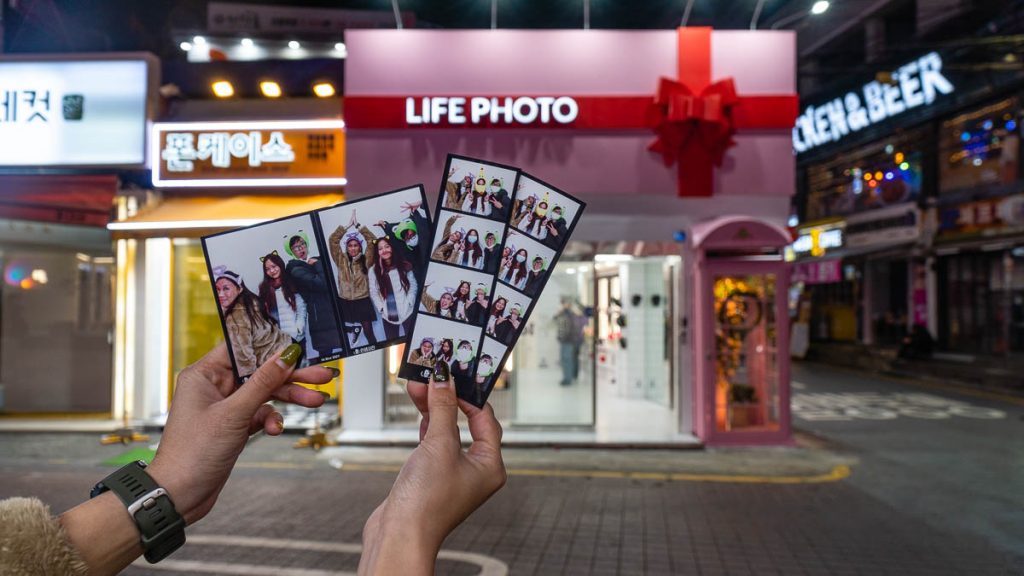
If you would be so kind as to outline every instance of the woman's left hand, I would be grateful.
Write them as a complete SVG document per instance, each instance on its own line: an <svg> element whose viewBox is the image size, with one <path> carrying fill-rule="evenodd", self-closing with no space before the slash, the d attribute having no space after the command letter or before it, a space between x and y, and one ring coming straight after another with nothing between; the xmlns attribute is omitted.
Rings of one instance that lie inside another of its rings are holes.
<svg viewBox="0 0 1024 576"><path fill-rule="evenodd" d="M294 343L271 358L252 375L247 382L236 389L235 379L226 347L223 343L179 374L169 417L156 455L148 472L167 491L179 512L190 525L205 516L215 503L250 435L262 430L269 435L282 434L284 418L267 401L275 399L311 408L323 405L326 394L292 383L298 381L314 384L325 384L337 376L336 371L325 367L294 368L301 354L301 348Z"/></svg>

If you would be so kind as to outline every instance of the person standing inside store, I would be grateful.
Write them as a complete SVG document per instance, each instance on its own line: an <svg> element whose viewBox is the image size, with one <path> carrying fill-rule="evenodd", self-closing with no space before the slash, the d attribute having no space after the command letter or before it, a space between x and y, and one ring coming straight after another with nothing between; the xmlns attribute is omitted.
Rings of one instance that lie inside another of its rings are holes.
<svg viewBox="0 0 1024 576"><path fill-rule="evenodd" d="M259 295L263 312L277 324L282 331L305 349L305 341L307 337L307 306L292 280L285 272L286 266L281 258L275 250L261 258L264 274L259 287ZM303 359L303 365L308 364L309 356Z"/></svg>
<svg viewBox="0 0 1024 576"><path fill-rule="evenodd" d="M247 288L240 276L222 265L213 268L218 302L222 310L229 339L239 375L245 377L251 375L277 351L292 343L291 338L279 329L278 325L265 315L256 295Z"/></svg>
<svg viewBox="0 0 1024 576"><path fill-rule="evenodd" d="M306 303L307 309L308 336L306 355L311 359L341 352L341 339L331 300L331 292L324 263L320 262L318 258L309 257L307 241L304 234L299 233L290 237L286 251L294 257L286 264L286 273Z"/></svg>
<svg viewBox="0 0 1024 576"><path fill-rule="evenodd" d="M572 299L568 297L562 297L561 302L562 307L554 318L556 325L556 335L560 349L560 361L562 372L561 386L567 386L573 384L578 377L580 348L582 343L582 333L579 326L579 317L573 309Z"/></svg>
<svg viewBox="0 0 1024 576"><path fill-rule="evenodd" d="M346 324L355 324L366 339L367 345L377 345L377 340L374 330L374 325L378 319L375 307L370 298L368 273L373 264L375 252L374 246L375 238L368 228L359 224L356 211L353 211L347 229L339 225L329 238L328 243L329 251L338 271L338 293L340 307ZM358 335L353 339L358 341Z"/></svg>
<svg viewBox="0 0 1024 576"><path fill-rule="evenodd" d="M375 243L376 257L369 274L369 290L371 299L379 316L383 321L386 338L390 341L404 336L410 333L414 310L416 306L417 282L412 266L399 251L395 249L388 238L378 238Z"/></svg>
<svg viewBox="0 0 1024 576"><path fill-rule="evenodd" d="M253 434L280 435L284 430L283 416L268 401L275 400L311 408L323 406L326 394L302 387L294 382L323 385L340 376L338 370L319 366L296 369L302 349L295 343L274 351L243 387L236 386L228 349L223 343L179 374L166 425L152 463L145 467L134 461L114 472L93 488L92 498L56 516L37 498L9 498L0 500L0 574L31 576L118 574L142 556L155 563L173 555L186 540L184 530L210 514L229 479L235 465ZM450 379L435 369L431 384L409 383L409 395L424 417L419 444L406 461L386 497L365 521L358 574L432 574L441 546L450 533L504 485L507 475L501 455L501 428L490 405L478 408L457 398ZM459 410L466 416L472 443L467 451L461 449L458 421ZM145 508L130 515L126 501ZM141 499L133 490L144 486ZM259 517L239 521L260 522Z"/></svg>

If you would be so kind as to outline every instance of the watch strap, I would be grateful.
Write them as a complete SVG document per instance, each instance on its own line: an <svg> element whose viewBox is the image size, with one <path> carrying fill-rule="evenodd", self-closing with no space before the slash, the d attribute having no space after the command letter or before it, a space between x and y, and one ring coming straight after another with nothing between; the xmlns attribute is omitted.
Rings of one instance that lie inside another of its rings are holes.
<svg viewBox="0 0 1024 576"><path fill-rule="evenodd" d="M111 474L98 484L91 493L92 497L109 490L116 494L125 505L138 527L146 560L152 563L158 562L176 550L185 543L184 520L176 510L167 492L155 482L145 470L146 464L142 461L136 461L125 466Z"/></svg>

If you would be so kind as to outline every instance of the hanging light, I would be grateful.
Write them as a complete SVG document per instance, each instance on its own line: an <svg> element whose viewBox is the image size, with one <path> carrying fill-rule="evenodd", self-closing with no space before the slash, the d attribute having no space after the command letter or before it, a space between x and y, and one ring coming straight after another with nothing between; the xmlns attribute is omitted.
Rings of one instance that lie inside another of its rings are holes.
<svg viewBox="0 0 1024 576"><path fill-rule="evenodd" d="M268 98L279 98L282 94L282 90L279 84L273 81L262 81L260 84L260 89L263 95Z"/></svg>
<svg viewBox="0 0 1024 576"><path fill-rule="evenodd" d="M229 81L224 80L220 80L214 82L211 86L214 95L220 98L229 98L235 94L233 86Z"/></svg>
<svg viewBox="0 0 1024 576"><path fill-rule="evenodd" d="M827 11L830 6L830 2L827 0L817 0L812 6L810 12L813 15L819 15Z"/></svg>

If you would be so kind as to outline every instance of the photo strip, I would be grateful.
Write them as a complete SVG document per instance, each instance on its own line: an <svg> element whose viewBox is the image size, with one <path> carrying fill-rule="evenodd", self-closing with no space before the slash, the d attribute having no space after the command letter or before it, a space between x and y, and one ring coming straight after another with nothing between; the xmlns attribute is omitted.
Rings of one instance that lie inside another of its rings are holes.
<svg viewBox="0 0 1024 576"><path fill-rule="evenodd" d="M330 258L330 280L344 326L346 345L357 354L403 341L411 331L429 258L432 227L425 202L425 194L421 186L416 186L315 211L325 238Z"/></svg>
<svg viewBox="0 0 1024 576"><path fill-rule="evenodd" d="M554 250L560 249L565 243L580 211L581 203L549 185L526 174L521 174L519 189L516 193L510 227L541 241L546 246Z"/></svg>
<svg viewBox="0 0 1024 576"><path fill-rule="evenodd" d="M492 357L494 366L504 366L530 315L554 267L585 208L585 204L552 186L526 173L522 173L513 204L516 207L508 229L487 326L484 346L504 346L500 357L483 350L480 354L481 364L485 353ZM487 389L482 400L486 401L492 386ZM482 374L474 374L474 382L481 379ZM554 210L555 205L562 210Z"/></svg>
<svg viewBox="0 0 1024 576"><path fill-rule="evenodd" d="M524 325L526 313L530 306L531 299L504 284L498 283L495 289L485 328L486 335L505 345L510 345L516 338Z"/></svg>
<svg viewBox="0 0 1024 576"><path fill-rule="evenodd" d="M503 257L499 269L498 280L510 286L532 298L538 294L547 277L556 255L556 251L542 244L538 241L516 230L509 230L503 250Z"/></svg>
<svg viewBox="0 0 1024 576"><path fill-rule="evenodd" d="M223 327L238 380L245 381L267 360L293 342L301 345L303 354L299 367L337 359L343 355L340 322L332 300L332 293L316 234L313 215L306 213L233 231L204 237L202 241Z"/></svg>
<svg viewBox="0 0 1024 576"><path fill-rule="evenodd" d="M435 236L431 256L433 261L446 263L482 271L492 275L496 272L500 259L500 251L506 227L504 223L480 217L468 215L441 209L438 220L438 232Z"/></svg>
<svg viewBox="0 0 1024 576"><path fill-rule="evenodd" d="M516 168L476 159L449 154L440 184L436 210L438 228L431 246L431 257L425 282L430 284L421 300L412 333L419 334L418 323L435 315L465 323L477 331L474 341L478 347L482 343L484 328L488 318L490 297L496 286L495 273L500 264L500 248L507 233L513 198L509 191L517 189L519 172ZM401 377L424 382L429 379L429 373L409 367L411 361L407 356L398 372ZM471 291L468 304L465 299L467 284ZM414 337L408 346L413 347L418 345ZM468 376L475 377L475 364ZM473 348L474 358L479 348Z"/></svg>
<svg viewBox="0 0 1024 576"><path fill-rule="evenodd" d="M468 324L426 315L418 315L415 327L406 349L407 353L399 372L399 377L412 380L424 382L429 379L437 362L446 362L458 396L467 400L475 396L473 387L477 365L476 356L483 334L479 327Z"/></svg>
<svg viewBox="0 0 1024 576"><path fill-rule="evenodd" d="M438 208L458 211L507 223L509 217L519 172L516 168L449 154L446 169L447 175L441 190ZM439 218L439 227L443 225Z"/></svg>
<svg viewBox="0 0 1024 576"><path fill-rule="evenodd" d="M436 316L484 327L487 320L493 276L479 272L434 262L429 266L421 298L419 310Z"/></svg>

